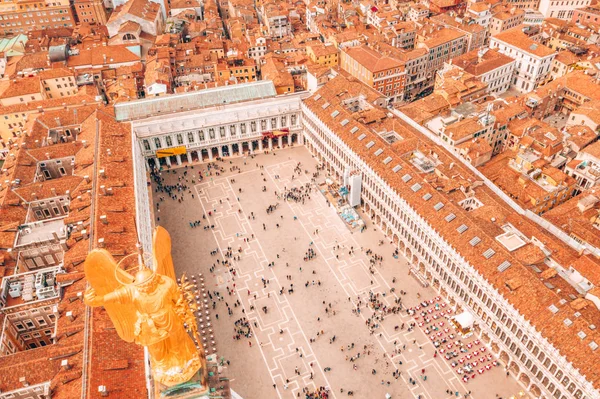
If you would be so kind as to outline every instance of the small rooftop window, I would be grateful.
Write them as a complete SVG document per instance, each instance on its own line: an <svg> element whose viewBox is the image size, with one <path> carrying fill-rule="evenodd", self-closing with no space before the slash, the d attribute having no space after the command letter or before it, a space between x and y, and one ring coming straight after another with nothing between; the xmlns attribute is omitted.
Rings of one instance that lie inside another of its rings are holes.
<svg viewBox="0 0 600 399"><path fill-rule="evenodd" d="M416 183L412 186L411 187L412 191L415 192L419 191L422 187L419 183Z"/></svg>
<svg viewBox="0 0 600 399"><path fill-rule="evenodd" d="M483 255L486 259L490 259L495 253L495 251L493 249L489 248L483 254Z"/></svg>
<svg viewBox="0 0 600 399"><path fill-rule="evenodd" d="M405 174L402 178L402 180L406 183L412 179L412 176L409 174Z"/></svg>
<svg viewBox="0 0 600 399"><path fill-rule="evenodd" d="M553 304L549 306L548 309L554 314L558 313L559 309Z"/></svg>
<svg viewBox="0 0 600 399"><path fill-rule="evenodd" d="M366 139L366 134L362 133L364 134L361 134L358 138L359 141L362 141L365 137Z"/></svg>
<svg viewBox="0 0 600 399"><path fill-rule="evenodd" d="M568 327L570 327L573 323L570 319L566 318L567 319L564 319L563 323Z"/></svg>
<svg viewBox="0 0 600 399"><path fill-rule="evenodd" d="M379 149L374 153L376 157L377 156L378 156L382 154L383 153L383 149Z"/></svg>
<svg viewBox="0 0 600 399"><path fill-rule="evenodd" d="M383 162L386 166L388 164L392 161L392 157L389 156L385 158Z"/></svg>
<svg viewBox="0 0 600 399"><path fill-rule="evenodd" d="M370 141L366 144L366 148L368 149L372 148L375 144L375 142L374 141Z"/></svg>
<svg viewBox="0 0 600 399"><path fill-rule="evenodd" d="M480 243L481 241L481 239L477 236L474 237L474 238L469 241L469 242L473 247Z"/></svg>
<svg viewBox="0 0 600 399"><path fill-rule="evenodd" d="M359 130L359 128L355 126L354 127L353 126L351 130L350 128L350 132L354 134L355 133Z"/></svg>
<svg viewBox="0 0 600 399"><path fill-rule="evenodd" d="M349 120L347 119L345 119L341 121L341 125L344 126L348 124L349 122Z"/></svg>
<svg viewBox="0 0 600 399"><path fill-rule="evenodd" d="M340 112L337 110L336 110L332 112L331 115L334 118L338 116Z"/></svg>
<svg viewBox="0 0 600 399"><path fill-rule="evenodd" d="M449 214L445 217L445 219L448 223L449 222L453 221L456 217L456 215L452 213L451 213Z"/></svg>
<svg viewBox="0 0 600 399"><path fill-rule="evenodd" d="M395 174L396 173L402 169L403 168L399 165L395 165L392 170Z"/></svg>
<svg viewBox="0 0 600 399"><path fill-rule="evenodd" d="M504 261L498 266L497 270L500 272L502 272L508 269L511 265L512 264L508 261Z"/></svg>
<svg viewBox="0 0 600 399"><path fill-rule="evenodd" d="M445 205L441 202L439 202L434 205L434 209L437 211L441 210L444 206Z"/></svg>
<svg viewBox="0 0 600 399"><path fill-rule="evenodd" d="M427 201L431 199L432 198L432 194L428 193L426 193L423 197L422 196L423 200Z"/></svg>
<svg viewBox="0 0 600 399"><path fill-rule="evenodd" d="M461 234L465 232L467 229L468 231L468 226L467 226L464 224L463 224L457 228L457 231Z"/></svg>

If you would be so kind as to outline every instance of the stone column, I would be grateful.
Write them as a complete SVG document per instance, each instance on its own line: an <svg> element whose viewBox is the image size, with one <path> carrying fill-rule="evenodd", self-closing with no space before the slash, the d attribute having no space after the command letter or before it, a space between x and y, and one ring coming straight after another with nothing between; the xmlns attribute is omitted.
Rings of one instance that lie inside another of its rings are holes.
<svg viewBox="0 0 600 399"><path fill-rule="evenodd" d="M283 139L282 136L279 136L278 139L278 148L282 149L281 148L283 147L283 142L282 144Z"/></svg>
<svg viewBox="0 0 600 399"><path fill-rule="evenodd" d="M154 159L154 164L157 169L160 168L161 164L160 163L160 159L156 157Z"/></svg>
<svg viewBox="0 0 600 399"><path fill-rule="evenodd" d="M166 162L169 167L171 166L171 161L170 156L169 156L165 158Z"/></svg>
<svg viewBox="0 0 600 399"><path fill-rule="evenodd" d="M209 148L208 151L209 161L213 161L213 157L212 148Z"/></svg>
<svg viewBox="0 0 600 399"><path fill-rule="evenodd" d="M239 142L241 143L238 143L238 146L239 156L243 156L243 142Z"/></svg>
<svg viewBox="0 0 600 399"><path fill-rule="evenodd" d="M220 145L217 147L218 151L218 155L221 159L223 156L222 146Z"/></svg>
<svg viewBox="0 0 600 399"><path fill-rule="evenodd" d="M269 138L268 141L269 151L272 151L273 147L273 142L272 138Z"/></svg>
<svg viewBox="0 0 600 399"><path fill-rule="evenodd" d="M199 162L203 162L202 151L200 150L198 150L196 151L198 159Z"/></svg>
<svg viewBox="0 0 600 399"><path fill-rule="evenodd" d="M176 159L177 165L181 165L182 164L181 155L177 154L176 157Z"/></svg>
<svg viewBox="0 0 600 399"><path fill-rule="evenodd" d="M230 157L234 155L233 153L233 149L232 144L228 144L228 153Z"/></svg>
<svg viewBox="0 0 600 399"><path fill-rule="evenodd" d="M262 153L263 149L263 143L262 139L258 141L259 147L259 149Z"/></svg>
<svg viewBox="0 0 600 399"><path fill-rule="evenodd" d="M253 142L251 141L248 142L249 148L249 152L250 154L254 154L253 146Z"/></svg>
<svg viewBox="0 0 600 399"><path fill-rule="evenodd" d="M187 161L190 165L192 162L192 154L189 152L186 153Z"/></svg>

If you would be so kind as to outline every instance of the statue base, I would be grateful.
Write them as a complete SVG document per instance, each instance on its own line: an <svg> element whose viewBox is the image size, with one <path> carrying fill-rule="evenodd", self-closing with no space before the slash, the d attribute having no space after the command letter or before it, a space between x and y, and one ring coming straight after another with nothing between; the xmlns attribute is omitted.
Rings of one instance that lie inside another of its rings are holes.
<svg viewBox="0 0 600 399"><path fill-rule="evenodd" d="M155 382L155 392L157 392L156 398L167 399L183 399L204 398L208 397L209 389L208 387L202 384L202 370L199 370L190 380L170 387L167 387L159 383Z"/></svg>
<svg viewBox="0 0 600 399"><path fill-rule="evenodd" d="M155 381L155 387L156 399L185 399L208 398L214 397L223 398L231 398L231 394L229 386L229 379L219 376L219 368L217 362L217 357L214 355L208 355L206 365L208 378L207 379L207 386L202 384L203 375L202 374L204 370L200 369L191 379L186 382L169 387L160 384Z"/></svg>

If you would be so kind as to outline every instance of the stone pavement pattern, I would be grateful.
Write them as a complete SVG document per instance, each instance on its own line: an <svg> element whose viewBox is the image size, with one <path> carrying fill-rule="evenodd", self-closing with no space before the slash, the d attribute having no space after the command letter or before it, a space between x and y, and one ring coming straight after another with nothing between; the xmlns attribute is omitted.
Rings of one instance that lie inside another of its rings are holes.
<svg viewBox="0 0 600 399"><path fill-rule="evenodd" d="M394 398L447 398L446 389L465 393L472 390L472 398L494 398L496 393L506 399L523 389L498 366L465 385L444 359L433 357L435 347L419 327L409 331L394 328L415 320L404 312L388 316L372 334L365 323L373 311L363 306L359 315L353 311L360 296L365 304L370 291L381 294L379 299L393 307L397 292L406 291L401 300L406 307L416 306L421 300L416 295L431 299L438 294L431 288L423 288L408 273L407 259L393 259L394 248L379 230L366 220L368 228L364 233L351 232L315 187L304 204L277 199L275 193L310 183L317 163L303 146L249 158L238 158L217 163L225 172L210 175L205 165L188 166L188 181L201 170L205 179L189 185L194 197L186 193L182 202L167 199L161 203L158 222L169 230L173 239L173 256L178 274L204 274L207 288L224 296L224 300L217 301L213 319L219 355L231 361L226 372L234 390L246 399L304 397L301 389L328 386L333 391L331 397L346 397L347 390L352 390L356 398L384 398L387 392ZM234 321L245 316L250 320L253 332L252 339L234 340ZM229 268L217 263L229 246L240 260L233 261L234 276ZM369 249L383 257L383 263L376 265L374 275L369 270L370 256L360 249ZM183 171L181 167L175 174L162 172L167 184L176 184ZM306 262L302 259L309 247L314 249L317 257ZM201 228L190 228L189 221L202 220ZM277 209L270 214L266 213L267 206L277 204ZM302 162L300 175L293 173L298 162ZM391 373L397 370L403 372L397 380ZM422 369L426 369L427 381L421 380ZM360 357L353 362L345 360L360 353ZM214 229L204 230L205 224L214 224ZM415 385L408 383L409 377L418 381ZM220 250L218 256L209 255L216 249ZM232 166L238 166L240 170L229 171ZM318 183L326 178L321 172ZM155 203L159 193L153 193ZM233 306L238 299L241 306Z"/></svg>

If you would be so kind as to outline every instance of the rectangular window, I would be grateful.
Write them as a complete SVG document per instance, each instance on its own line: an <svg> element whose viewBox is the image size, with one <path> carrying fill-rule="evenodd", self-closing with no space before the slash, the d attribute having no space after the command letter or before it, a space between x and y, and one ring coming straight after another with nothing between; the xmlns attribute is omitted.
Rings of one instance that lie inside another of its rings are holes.
<svg viewBox="0 0 600 399"><path fill-rule="evenodd" d="M171 136L167 136L165 137L166 141L166 145L169 147L173 146L173 144Z"/></svg>
<svg viewBox="0 0 600 399"><path fill-rule="evenodd" d="M178 134L176 135L177 139L178 145L182 145L184 144L182 134Z"/></svg>
<svg viewBox="0 0 600 399"><path fill-rule="evenodd" d="M236 134L236 126L234 125L230 125L230 134L231 136L235 136Z"/></svg>
<svg viewBox="0 0 600 399"><path fill-rule="evenodd" d="M213 140L214 138L215 140L215 133L214 128L210 128L209 131L209 139Z"/></svg>
<svg viewBox="0 0 600 399"><path fill-rule="evenodd" d="M155 147L158 149L162 148L161 147L161 143L160 138L156 138L154 139L155 143Z"/></svg>
<svg viewBox="0 0 600 399"><path fill-rule="evenodd" d="M199 138L200 141L204 141L205 139L204 132L205 131L201 130L198 132Z"/></svg>
<svg viewBox="0 0 600 399"><path fill-rule="evenodd" d="M190 143L194 143L194 136L193 132L188 132L188 142Z"/></svg>

